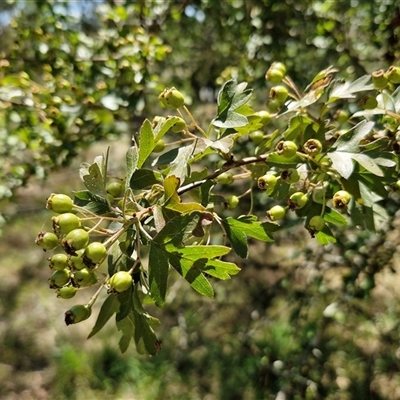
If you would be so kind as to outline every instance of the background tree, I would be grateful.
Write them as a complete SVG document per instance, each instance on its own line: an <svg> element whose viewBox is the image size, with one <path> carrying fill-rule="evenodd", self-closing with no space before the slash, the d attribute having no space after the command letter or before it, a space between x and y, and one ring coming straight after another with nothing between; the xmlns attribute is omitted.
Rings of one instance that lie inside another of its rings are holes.
<svg viewBox="0 0 400 400"><path fill-rule="evenodd" d="M49 215L44 209L44 198L53 191L69 192L80 187L77 182L60 183L59 174L48 188L35 190L19 189L11 204L14 216L2 241L1 319L5 322L2 335L1 394L6 398L21 398L26 392L35 398L110 398L135 396L139 398L277 398L398 398L398 273L398 193L394 192L378 203L390 219L374 234L355 228L335 229L336 242L326 248L316 244L307 231L290 217L282 221L283 233L274 233L275 244L264 245L249 239L249 259L236 260L243 271L229 282L213 283L217 299L211 301L187 290L181 280L174 280L162 312L150 309L162 321L163 329L158 332L164 349L154 358L141 357L131 348L125 356L118 354L118 336L109 325L88 343L84 341L91 323L60 328L60 316L65 312L65 300L55 303L45 284L49 272L46 259L28 246ZM200 100L211 100L223 82L233 77L250 82L260 100L251 105L257 110L264 110L272 85L265 82L265 73L273 61L284 61L301 94L317 73L332 64L341 71L331 84L340 86L342 77L349 81L380 68L386 69L398 56L397 2L373 1L356 5L345 2L287 2L235 1L217 6L214 2L187 1L154 3L143 2L88 4L87 13L81 14L73 3L30 3L32 8L21 9L3 30L5 47L1 73L3 160L1 185L7 197L34 174L45 177L47 169L68 163L90 143L123 134L127 148L145 118L170 114L159 107L156 98L163 86L177 86L193 104L190 108L202 126L211 119L209 107L199 107ZM341 125L358 110L361 93L353 100L334 103L327 116L334 126L349 130L351 125ZM396 117L362 110L359 118L372 119L389 140L396 152ZM262 193L255 195L256 212L263 216L276 202ZM235 152L238 158L257 146L245 134ZM242 194L246 189L237 184L220 189L220 201L232 194ZM42 212L38 215L23 213L33 200ZM249 210L248 196L241 198L236 213ZM87 295L80 291L70 304L87 301ZM217 169L219 157L210 158L209 169ZM263 137L275 132L270 124L263 132ZM118 177L122 169L114 168L111 174ZM130 66L125 70L121 61L126 59ZM83 18L94 10L93 18ZM324 103L324 96L314 106ZM92 161L92 153L84 161Z"/></svg>

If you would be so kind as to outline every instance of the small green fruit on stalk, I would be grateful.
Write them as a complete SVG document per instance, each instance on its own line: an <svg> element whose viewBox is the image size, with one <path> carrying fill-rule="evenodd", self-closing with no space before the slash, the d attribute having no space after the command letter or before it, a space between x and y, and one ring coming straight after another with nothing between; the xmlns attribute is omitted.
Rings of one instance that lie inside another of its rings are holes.
<svg viewBox="0 0 400 400"><path fill-rule="evenodd" d="M66 312L65 313L65 321L66 325L69 325L78 323L83 321L89 318L91 314L91 308L86 305L76 305Z"/></svg>
<svg viewBox="0 0 400 400"><path fill-rule="evenodd" d="M286 210L285 207L278 205L277 205L273 207L268 211L267 212L268 217L272 220L270 221L275 221L280 220L284 218L286 214Z"/></svg>
<svg viewBox="0 0 400 400"><path fill-rule="evenodd" d="M163 90L163 91L158 97L160 101L165 107L177 109L183 106L184 104L184 98L182 94L174 87L170 88L167 88Z"/></svg>
<svg viewBox="0 0 400 400"><path fill-rule="evenodd" d="M59 244L59 242L58 238L54 233L41 231L37 236L35 241L37 245L38 245L44 249L42 250L52 250L56 248Z"/></svg>
<svg viewBox="0 0 400 400"><path fill-rule="evenodd" d="M46 204L46 208L53 211L57 213L70 213L73 207L73 200L68 196L64 194L54 194L53 192L47 200Z"/></svg>
<svg viewBox="0 0 400 400"><path fill-rule="evenodd" d="M133 282L132 275L126 271L119 271L113 275L112 276L108 281L109 291L112 292L117 293L121 293L129 289Z"/></svg>

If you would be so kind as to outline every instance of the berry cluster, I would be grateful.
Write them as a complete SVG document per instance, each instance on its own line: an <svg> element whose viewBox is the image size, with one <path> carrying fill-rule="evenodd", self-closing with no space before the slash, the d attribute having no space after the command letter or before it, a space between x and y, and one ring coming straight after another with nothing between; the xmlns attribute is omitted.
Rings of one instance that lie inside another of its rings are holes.
<svg viewBox="0 0 400 400"><path fill-rule="evenodd" d="M107 287L109 293L117 294L129 289L133 282L131 273L126 271L119 271L110 276L99 273L99 267L107 257L108 249L114 238L96 222L93 227L86 226L97 219L85 209L76 205L68 195L52 193L47 200L46 208L56 213L52 218L52 231L40 231L36 238L36 243L45 251L55 250L61 248L64 252L56 252L48 258L49 266L53 272L49 280L50 288L55 290L58 298L69 299L74 297L79 290L94 286ZM87 305L76 305L65 313L65 321L67 325L78 323L90 317L94 298ZM113 202L121 194L122 186L119 182L114 182L108 185L107 190L109 201ZM109 236L107 240L103 242L91 239L91 233L97 235Z"/></svg>

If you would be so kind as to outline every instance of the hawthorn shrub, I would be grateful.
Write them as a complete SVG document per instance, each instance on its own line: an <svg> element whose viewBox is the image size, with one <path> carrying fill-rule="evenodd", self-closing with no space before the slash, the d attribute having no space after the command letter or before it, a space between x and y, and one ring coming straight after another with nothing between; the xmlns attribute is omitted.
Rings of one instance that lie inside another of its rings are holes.
<svg viewBox="0 0 400 400"><path fill-rule="evenodd" d="M126 155L126 175L118 178L107 173L108 153L97 157L92 164L82 163L79 173L85 189L73 193L73 199L67 194L50 194L45 207L54 212L51 228L38 234L35 242L45 250L55 252L48 259L53 272L49 280L58 297L72 299L78 290L95 289L87 303L72 306L65 314L66 325L73 324L89 319L93 305L102 291L108 292L89 337L98 333L115 313L116 328L121 331L120 350L124 353L133 339L139 352L155 355L161 347L154 330L160 322L146 311L150 303L162 308L167 292L169 271L172 267L201 295L213 297L212 279L226 280L239 273L239 266L225 258L231 251L241 258L248 258L248 238L273 243L273 235L287 218L302 223L312 239L324 246L334 242L348 225L375 232L385 227L390 217L381 202L400 189L399 179L400 68L395 66L349 82L336 77L337 70L332 67L320 72L302 92L287 75L283 63L273 63L265 75L270 89L265 111L252 109L252 90L244 83L228 80L219 91L215 116L207 128L201 127L185 104L184 96L174 87L165 89L159 96L160 102L174 114L145 120Z"/></svg>

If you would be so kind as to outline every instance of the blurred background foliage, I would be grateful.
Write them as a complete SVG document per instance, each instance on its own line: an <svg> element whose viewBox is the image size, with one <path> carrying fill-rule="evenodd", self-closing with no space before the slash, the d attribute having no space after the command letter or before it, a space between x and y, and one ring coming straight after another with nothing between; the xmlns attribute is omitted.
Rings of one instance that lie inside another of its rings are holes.
<svg viewBox="0 0 400 400"><path fill-rule="evenodd" d="M162 320L163 351L155 358L142 358L132 349L120 356L115 331L111 329L86 342L93 319L67 329L63 323L63 312L74 303L54 298L47 288L47 260L32 242L48 214L44 210L45 198L52 192L70 193L79 186L77 170L80 161L88 161L111 145L114 150L112 173L117 174L123 167L124 153L142 119L161 113L156 96L166 86L175 86L184 92L194 113L206 119L220 84L230 78L248 81L259 95L259 109L264 107L268 88L263 75L274 60L284 61L293 80L302 88L321 70L333 64L343 76L351 79L398 62L400 55L400 9L396 0L295 1L251 0L209 1L205 0L71 1L1 1L0 8L0 210L6 223L0 245L1 270L0 293L0 398L8 399L275 399L400 399L399 295L399 198L395 195L384 204L394 218L384 232L374 235L348 228L339 235L338 243L323 249L289 219L274 245L252 244L249 260L235 260L244 271L230 282L216 283L216 300L201 298L178 279L171 287L167 306L157 314Z"/></svg>

